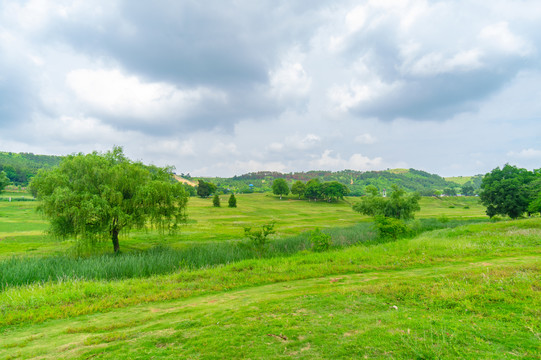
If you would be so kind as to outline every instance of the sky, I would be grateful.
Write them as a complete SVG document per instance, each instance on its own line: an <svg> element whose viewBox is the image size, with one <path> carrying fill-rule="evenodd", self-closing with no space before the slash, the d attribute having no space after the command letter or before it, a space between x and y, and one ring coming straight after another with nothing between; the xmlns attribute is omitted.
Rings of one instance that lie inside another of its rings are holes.
<svg viewBox="0 0 541 360"><path fill-rule="evenodd" d="M160 166L173 165L177 172L198 176L230 176L264 170L284 172L351 169L363 171L393 168L413 168L445 176L480 175L506 163L530 169L541 169L541 2L537 0L375 0L371 1L323 0L158 0L154 1L112 0L37 0L21 1L3 0L0 4L0 151L61 155L109 150L120 145L129 158Z"/></svg>

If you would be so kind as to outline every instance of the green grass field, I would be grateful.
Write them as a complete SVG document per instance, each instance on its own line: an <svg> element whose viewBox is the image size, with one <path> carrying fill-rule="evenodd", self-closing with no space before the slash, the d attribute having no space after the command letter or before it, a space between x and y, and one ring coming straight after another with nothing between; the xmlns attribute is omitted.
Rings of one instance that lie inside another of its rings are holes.
<svg viewBox="0 0 541 360"><path fill-rule="evenodd" d="M267 257L255 257L185 268L159 275L144 275L115 279L90 279L80 276L6 287L0 293L0 359L61 359L65 358L125 359L176 358L199 359L246 358L253 359L286 358L326 359L345 358L390 359L535 359L541 357L541 218L488 223L476 198L423 198L418 219L424 231L415 237L382 243L374 240L367 219L353 212L347 202L328 204L277 198L266 194L239 195L237 209L213 208L211 200L191 198L188 210L190 221L180 234L159 239L153 233L137 232L120 243L126 257L157 245L171 252L187 249L221 249L236 249L244 226L260 225L276 219L278 233L270 243L277 250ZM33 256L36 260L65 251L70 242L51 240L42 234L47 224L34 213L36 202L0 203L0 248L4 263L10 256ZM314 253L306 246L289 250L295 244L306 244L306 231L317 226L325 229L339 245L324 253ZM427 231L443 224L452 224L452 228ZM364 235L366 240L343 242Z"/></svg>
<svg viewBox="0 0 541 360"><path fill-rule="evenodd" d="M287 197L281 200L277 197L269 194L239 194L237 208L229 208L225 206L218 208L212 207L212 199L190 198L188 206L188 222L175 236L161 236L151 231L133 231L120 240L121 251L142 250L159 245L165 245L175 248L181 248L194 243L199 243L242 239L244 235L243 227L248 226L259 226L276 220L277 236L296 235L308 230L351 226L370 219L351 210L351 204L359 199L351 198L336 203L314 202ZM44 236L44 232L47 228L47 223L35 210L38 202L14 202L0 201L0 259L17 255L39 255L64 254L73 244L73 240L62 241ZM475 197L435 198L421 199L421 210L417 218L436 218L444 216L450 219L464 219L485 218L484 209ZM113 247L108 243L104 243L100 252L111 252ZM227 203L227 196L223 195L221 203ZM30 194L18 193L18 196L30 197ZM8 195L4 193L1 197L5 199Z"/></svg>

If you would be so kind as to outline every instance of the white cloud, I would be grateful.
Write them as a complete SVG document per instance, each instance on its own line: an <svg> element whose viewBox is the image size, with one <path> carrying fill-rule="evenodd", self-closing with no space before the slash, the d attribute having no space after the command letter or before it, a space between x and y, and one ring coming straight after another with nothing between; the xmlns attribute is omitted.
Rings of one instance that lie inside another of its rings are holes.
<svg viewBox="0 0 541 360"><path fill-rule="evenodd" d="M286 141L289 147L300 150L306 150L311 149L318 145L321 141L321 137L315 134L310 133L304 136L295 135L287 137Z"/></svg>
<svg viewBox="0 0 541 360"><path fill-rule="evenodd" d="M331 154L334 152L330 150L325 150L320 158L311 161L310 164L313 169L324 170L340 170L344 169L361 170L361 171L377 169L383 167L383 162L381 157L378 157L371 159L361 154L352 154L349 159L342 159L339 153L334 158Z"/></svg>
<svg viewBox="0 0 541 360"><path fill-rule="evenodd" d="M281 100L287 100L292 97L297 98L306 96L310 91L312 83L312 79L307 73L302 63L304 56L298 49L293 48L286 56L277 69L269 71L269 79L272 95Z"/></svg>
<svg viewBox="0 0 541 360"><path fill-rule="evenodd" d="M222 157L239 155L240 154L238 150L236 145L234 143L230 142L228 143L218 142L213 145L209 151L209 154L214 155L212 156Z"/></svg>
<svg viewBox="0 0 541 360"><path fill-rule="evenodd" d="M531 52L531 46L524 40L510 31L508 22L503 21L489 25L483 28L479 34L479 38L487 43L491 47L500 51L508 53L515 53L524 56Z"/></svg>
<svg viewBox="0 0 541 360"><path fill-rule="evenodd" d="M226 102L226 94L203 87L198 87L193 89L181 90L172 85L162 82L143 82L136 76L126 76L118 70L100 70L80 69L69 72L66 77L66 82L69 88L73 90L78 99L90 106L96 111L117 117L126 117L138 119L144 119L154 122L158 119L162 119L172 116L176 117L186 115L198 107L204 100L212 99Z"/></svg>
<svg viewBox="0 0 541 360"><path fill-rule="evenodd" d="M335 85L329 90L328 95L330 102L339 110L345 112L364 103L371 102L400 87L400 83L397 82L390 84L384 82L378 78L361 83L352 79L348 85Z"/></svg>
<svg viewBox="0 0 541 360"><path fill-rule="evenodd" d="M414 75L431 76L439 74L474 70L481 67L483 62L481 60L482 54L481 50L476 49L461 51L447 58L443 53L430 53L421 57L411 65L405 64L404 72Z"/></svg>
<svg viewBox="0 0 541 360"><path fill-rule="evenodd" d="M507 153L507 156L514 158L527 159L541 159L541 150L539 150L530 148L528 149L524 149L520 151L516 152L515 151L511 151Z"/></svg>
<svg viewBox="0 0 541 360"><path fill-rule="evenodd" d="M363 144L373 144L378 140L371 135L372 134L366 133L365 134L361 134L356 136L354 140L356 143Z"/></svg>

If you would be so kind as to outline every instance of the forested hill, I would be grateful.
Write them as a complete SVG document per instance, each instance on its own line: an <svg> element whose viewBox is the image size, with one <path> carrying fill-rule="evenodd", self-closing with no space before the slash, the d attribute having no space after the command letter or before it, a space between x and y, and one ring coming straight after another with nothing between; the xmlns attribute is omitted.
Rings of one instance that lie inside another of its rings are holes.
<svg viewBox="0 0 541 360"><path fill-rule="evenodd" d="M32 153L22 153L0 152L0 171L4 171L12 183L12 184L17 185L26 186L32 177L42 168L50 168L58 165L62 159L62 156L42 155L36 155Z"/></svg>
<svg viewBox="0 0 541 360"><path fill-rule="evenodd" d="M364 172L352 170L346 170L334 172L330 171L317 171L299 172L283 174L284 173L266 171L250 173L230 178L203 178L204 180L213 182L223 190L229 189L240 192L249 192L270 191L273 181L278 178L283 178L291 184L299 179L304 182L316 178L323 182L328 181L337 181L346 185L350 190L350 195L356 196L364 194L364 188L368 185L373 185L381 190L386 189L390 189L393 184L397 184L409 191L416 191L424 195L432 195L437 191L442 192L446 189L454 189L458 192L460 192L462 185L452 181L448 181L438 175L414 169L392 169L394 170L374 171L368 171Z"/></svg>

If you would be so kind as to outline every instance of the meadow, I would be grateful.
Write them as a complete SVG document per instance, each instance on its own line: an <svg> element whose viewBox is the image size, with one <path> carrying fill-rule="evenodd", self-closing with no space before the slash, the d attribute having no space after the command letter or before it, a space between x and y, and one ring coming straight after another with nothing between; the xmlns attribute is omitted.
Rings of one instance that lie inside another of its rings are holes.
<svg viewBox="0 0 541 360"><path fill-rule="evenodd" d="M210 359L231 358L338 358L401 359L472 358L533 359L541 355L541 287L541 219L489 222L476 198L423 198L411 236L395 241L380 241L376 236L369 219L351 211L353 199L329 204L278 198L268 194L239 195L237 208L214 208L210 199L191 198L188 207L189 223L176 235L161 236L151 231L139 231L121 239L121 256L110 255L110 243L100 245L97 255L74 253L74 241L51 239L43 234L48 224L35 212L36 202L0 202L0 270L20 274L30 268L20 283L5 281L0 294L0 359L97 358L101 359L168 358ZM253 252L243 235L243 226L259 226L276 220L276 232L264 252ZM312 252L309 231L319 227L332 236L333 246L327 252ZM46 268L57 269L36 279L30 276ZM159 270L148 263L168 264Z"/></svg>

